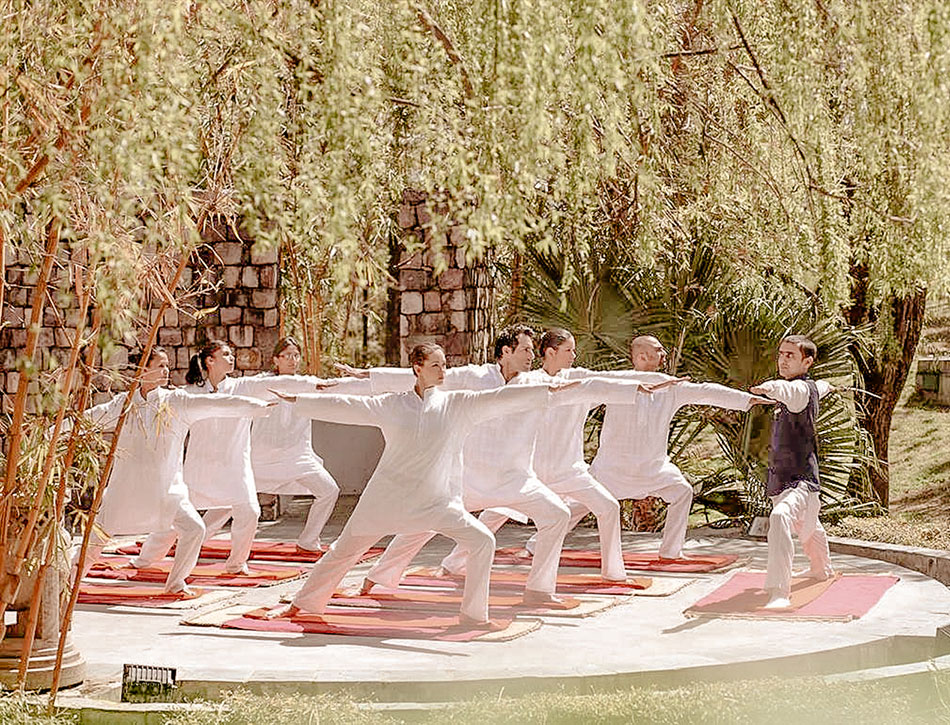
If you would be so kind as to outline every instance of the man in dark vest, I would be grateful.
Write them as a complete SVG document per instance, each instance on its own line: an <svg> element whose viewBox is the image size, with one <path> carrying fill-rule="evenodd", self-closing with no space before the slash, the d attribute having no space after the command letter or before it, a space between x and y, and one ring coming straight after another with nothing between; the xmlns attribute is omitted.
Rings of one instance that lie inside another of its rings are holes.
<svg viewBox="0 0 950 725"><path fill-rule="evenodd" d="M829 392L831 387L827 382L810 380L808 373L817 356L817 348L812 341L802 335L792 335L782 339L777 356L777 365L780 379L765 382L750 389L752 393L770 398L777 403L772 429L767 491L773 503L768 532L768 562L765 588L770 596L766 608L779 609L790 607L790 589L794 551L793 532L797 535L811 566L805 576L823 581L833 575L826 534L818 518L820 508L816 426L819 399Z"/></svg>

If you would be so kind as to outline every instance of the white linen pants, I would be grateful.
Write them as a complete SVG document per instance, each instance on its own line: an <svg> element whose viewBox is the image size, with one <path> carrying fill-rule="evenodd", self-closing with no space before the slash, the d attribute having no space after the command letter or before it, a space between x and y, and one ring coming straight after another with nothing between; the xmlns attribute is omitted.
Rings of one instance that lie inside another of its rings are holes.
<svg viewBox="0 0 950 725"><path fill-rule="evenodd" d="M795 549L792 534L796 534L810 563L809 575L816 578L825 579L833 574L826 533L819 520L820 502L819 493L809 490L806 483L802 482L772 498L773 506L769 521L768 539L768 561L765 588L777 596L789 597L794 553Z"/></svg>
<svg viewBox="0 0 950 725"><path fill-rule="evenodd" d="M620 506L616 498L587 472L576 471L574 475L554 483L544 482L548 487L564 499L570 511L571 519L569 530L573 528L581 518L589 512L594 513L597 521L602 563L601 575L604 579L618 581L627 579L623 561L620 533ZM498 530L508 518L505 514L492 510L486 510L478 517L493 532ZM537 533L527 541L526 547L533 554L537 546ZM575 520L575 514L582 512L580 516Z"/></svg>
<svg viewBox="0 0 950 725"><path fill-rule="evenodd" d="M557 572L563 540L567 532L570 512L558 496L545 487L534 487L518 501L506 500L497 504L512 508L534 520L538 530L538 541L537 548L526 583L526 589L551 594L555 592ZM387 586L397 586L405 569L420 550L433 536L432 531L418 534L396 536L366 577L372 581ZM468 571L466 551L457 545L442 562L442 567L450 572L458 574Z"/></svg>
<svg viewBox="0 0 950 725"><path fill-rule="evenodd" d="M132 559L132 565L138 568L148 568L163 559L172 545L178 539L172 567L166 580L164 591L169 592L179 592L185 588L186 580L196 565L206 529L201 518L189 501L183 500L173 520L171 529L152 533L146 538L139 556ZM103 549L111 537L104 537L94 530L90 537L90 542L84 564L82 576L86 575L91 567L100 557ZM74 571L78 560L78 551L73 564Z"/></svg>
<svg viewBox="0 0 950 725"><path fill-rule="evenodd" d="M453 539L465 553L470 563L466 573L461 608L462 615L483 623L489 619L488 604L491 565L494 553L495 543L493 534L471 514L464 512L456 522L443 524L436 532ZM351 533L346 525L340 535L325 554L317 561L305 583L293 598L293 605L304 611L319 613L323 612L332 595L343 578L365 552L377 542L385 533L364 535ZM419 534L401 535L397 538L420 536L427 540L433 536L432 531ZM391 586L398 586L398 580Z"/></svg>
<svg viewBox="0 0 950 725"><path fill-rule="evenodd" d="M304 488L314 497L304 526L297 540L297 545L302 549L317 551L321 546L321 533L334 508L339 495L339 487L329 474L313 472L293 479L294 489ZM209 539L224 526L231 514L228 509L213 509L205 513L205 522ZM258 490L262 493L284 494L278 490L273 490L265 483L258 481Z"/></svg>
<svg viewBox="0 0 950 725"><path fill-rule="evenodd" d="M207 510L204 516L204 524L206 528L205 540L212 538L229 519L233 519L230 532L231 538L231 549L225 565L226 570L233 573L241 570L247 562L251 551L260 513L259 504L255 501L238 504L228 508L216 508Z"/></svg>
<svg viewBox="0 0 950 725"><path fill-rule="evenodd" d="M693 493L692 487L677 466L667 459L655 473L648 475L625 474L620 475L606 467L598 467L596 458L590 469L591 475L604 486L617 499L641 499L651 496L659 497L668 504L659 555L662 559L674 559L680 557L685 539L692 503ZM586 515L588 508L579 506L572 506L571 529Z"/></svg>

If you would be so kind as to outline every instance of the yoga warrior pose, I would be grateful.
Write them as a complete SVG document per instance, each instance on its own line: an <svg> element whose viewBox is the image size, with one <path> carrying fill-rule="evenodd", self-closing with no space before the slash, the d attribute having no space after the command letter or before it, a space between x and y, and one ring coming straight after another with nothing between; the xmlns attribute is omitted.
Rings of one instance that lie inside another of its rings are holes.
<svg viewBox="0 0 950 725"><path fill-rule="evenodd" d="M817 356L817 346L801 334L785 337L779 347L777 365L781 379L764 382L750 389L752 393L765 396L778 403L772 426L767 491L773 503L768 532L768 565L765 585L770 597L766 607L776 609L790 607L790 585L794 552L793 532L797 535L811 566L805 576L821 581L833 576L826 534L818 518L820 508L816 424L819 399L830 392L831 386L826 381L812 381L807 374Z"/></svg>
<svg viewBox="0 0 950 725"><path fill-rule="evenodd" d="M270 611L269 617L292 615L299 610L321 612L344 575L374 543L389 533L407 534L434 531L453 539L469 554L460 621L466 624L488 624L488 594L490 569L494 550L494 536L464 509L458 479L463 441L475 426L497 416L515 415L544 405L552 386L516 386L480 391L445 391L440 388L446 376L444 351L437 345L429 343L416 346L410 356L415 383L411 391L369 396L352 396L323 393L296 396L293 405L299 415L323 420L362 425L378 425L387 443L378 465L341 534L315 566L290 606Z"/></svg>
<svg viewBox="0 0 950 725"><path fill-rule="evenodd" d="M133 565L143 569L163 557L177 536L178 542L172 568L165 583L165 591L190 593L184 582L196 564L205 530L202 520L189 500L182 473L183 446L189 427L206 419L244 419L266 415L270 404L255 399L228 395L196 395L180 390L168 390L169 358L161 347L152 350L120 435L114 466L102 499L102 505L85 562L83 575L93 565L110 538L117 535L169 532L169 541L159 557L152 558L143 548L144 555L132 560ZM86 411L86 417L103 430L112 430L129 395L121 392L111 400Z"/></svg>

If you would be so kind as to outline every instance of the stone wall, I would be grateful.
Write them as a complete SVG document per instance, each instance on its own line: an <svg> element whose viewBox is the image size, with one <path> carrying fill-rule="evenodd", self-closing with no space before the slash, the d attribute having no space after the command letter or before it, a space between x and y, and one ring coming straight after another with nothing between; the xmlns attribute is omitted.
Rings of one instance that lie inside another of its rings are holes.
<svg viewBox="0 0 950 725"><path fill-rule="evenodd" d="M460 246L464 239L465 229L459 225L451 226L445 234L442 250L437 250L429 225L431 216L426 198L422 193L405 192L397 218L398 226L407 234L423 240L426 249L410 253L403 248L394 269L398 276L398 321L401 366L408 365L408 353L414 345L424 342L437 342L445 348L448 366L491 360L493 335L491 312L494 286L487 260L469 262ZM447 266L439 275L435 271L438 254L442 254Z"/></svg>
<svg viewBox="0 0 950 725"><path fill-rule="evenodd" d="M183 384L190 356L201 342L213 337L228 341L235 349L237 374L255 373L265 368L279 335L278 291L279 275L276 250L265 251L254 249L251 241L223 222L207 225L203 235L205 243L196 253L182 280L182 288L189 288L201 281L218 287L190 298L186 307L166 310L157 342L169 351L173 384ZM17 386L16 359L25 347L30 308L40 260L35 260L25 253L15 253L9 245L6 252L6 297L2 312L4 325L0 332L0 393L3 411L10 411ZM39 332L38 361L40 369L47 369L53 357L62 365L68 361L70 340L78 320L78 308L60 306L62 297L53 292L53 304L47 303ZM123 369L127 364L129 351L137 345L131 342L120 345L105 363L110 368ZM51 278L50 290L66 290L70 285L67 265L57 265Z"/></svg>

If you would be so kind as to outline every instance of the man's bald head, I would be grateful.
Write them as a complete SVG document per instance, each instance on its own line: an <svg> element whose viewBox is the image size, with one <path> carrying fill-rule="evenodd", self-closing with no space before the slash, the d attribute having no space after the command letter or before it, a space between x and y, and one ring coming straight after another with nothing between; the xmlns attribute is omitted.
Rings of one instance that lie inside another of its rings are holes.
<svg viewBox="0 0 950 725"><path fill-rule="evenodd" d="M634 369L653 372L662 368L666 361L667 351L659 340L651 335L642 335L634 338L630 344L630 356Z"/></svg>

